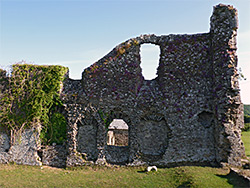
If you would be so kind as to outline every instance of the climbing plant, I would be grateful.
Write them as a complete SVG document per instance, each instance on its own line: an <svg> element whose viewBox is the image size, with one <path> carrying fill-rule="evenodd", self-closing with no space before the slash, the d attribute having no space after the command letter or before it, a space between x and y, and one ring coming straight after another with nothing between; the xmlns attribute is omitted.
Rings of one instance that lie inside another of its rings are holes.
<svg viewBox="0 0 250 188"><path fill-rule="evenodd" d="M99 111L98 109L98 115L99 113L100 117L103 121L106 129L108 130L108 128L110 124L113 120L111 117L113 114L113 112L110 113L104 112L100 109Z"/></svg>
<svg viewBox="0 0 250 188"><path fill-rule="evenodd" d="M12 68L11 76L7 78L6 84L1 81L7 87L2 91L0 99L1 106L0 119L0 126L5 127L10 130L11 136L11 144L14 144L15 140L14 139L16 135L21 133L23 129L28 128L35 126L42 125L42 140L47 137L44 131L48 130L48 126L51 125L51 121L53 118L53 112L51 111L52 107L58 106L62 105L59 92L60 90L60 86L68 69L64 67L60 66L41 66L25 64L14 64ZM56 127L52 122L53 126L51 127Z"/></svg>
<svg viewBox="0 0 250 188"><path fill-rule="evenodd" d="M44 127L43 128L40 135L42 142L42 143L47 144L53 144L51 143L61 144L66 140L67 134L67 126L65 118L62 113L56 112L55 113L51 113L49 123Z"/></svg>

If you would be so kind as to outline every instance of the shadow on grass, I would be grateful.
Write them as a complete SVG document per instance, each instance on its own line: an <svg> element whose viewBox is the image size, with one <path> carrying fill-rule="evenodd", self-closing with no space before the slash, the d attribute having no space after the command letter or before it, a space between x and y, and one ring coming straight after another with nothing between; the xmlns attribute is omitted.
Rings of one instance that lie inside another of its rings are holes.
<svg viewBox="0 0 250 188"><path fill-rule="evenodd" d="M190 181L186 181L184 182L180 185L176 188L187 188L192 187L192 182Z"/></svg>
<svg viewBox="0 0 250 188"><path fill-rule="evenodd" d="M148 171L146 170L141 170L136 172L140 173L146 173Z"/></svg>
<svg viewBox="0 0 250 188"><path fill-rule="evenodd" d="M230 171L230 173L226 175L216 175L219 177L227 179L227 182L232 185L233 185L234 188L249 188L250 186L249 182L245 179L242 177L241 177L236 173L232 171Z"/></svg>
<svg viewBox="0 0 250 188"><path fill-rule="evenodd" d="M143 170L139 170L141 171L137 171L137 173L149 173L147 174L153 173L157 173L157 171L151 171Z"/></svg>

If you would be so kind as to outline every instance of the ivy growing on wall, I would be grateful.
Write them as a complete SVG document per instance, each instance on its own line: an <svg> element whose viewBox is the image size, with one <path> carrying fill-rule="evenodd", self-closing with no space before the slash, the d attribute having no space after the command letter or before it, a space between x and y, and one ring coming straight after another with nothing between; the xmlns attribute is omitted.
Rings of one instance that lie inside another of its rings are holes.
<svg viewBox="0 0 250 188"><path fill-rule="evenodd" d="M50 120L46 127L45 125L40 133L40 137L43 143L46 144L53 144L51 143L62 144L65 140L66 142L67 134L67 124L65 118L62 113L57 112L53 112L55 113L50 113Z"/></svg>
<svg viewBox="0 0 250 188"><path fill-rule="evenodd" d="M5 89L2 89L0 100L1 105L0 120L0 126L10 130L11 136L11 144L14 144L15 140L14 139L16 135L20 135L23 129L35 126L42 125L41 138L43 142L54 141L60 143L65 137L62 133L58 141L52 137L58 135L57 128L63 131L62 127L67 125L63 116L56 113L53 109L62 105L60 98L60 86L68 69L68 68L60 66L41 66L25 64L16 64L12 66L12 71L11 76L5 79L2 77L0 85L5 85Z"/></svg>
<svg viewBox="0 0 250 188"><path fill-rule="evenodd" d="M98 110L98 115L99 113L100 117L103 121L106 129L108 130L108 128L110 124L113 120L111 117L113 114L113 112L110 113L110 114L106 112L106 113L101 110Z"/></svg>

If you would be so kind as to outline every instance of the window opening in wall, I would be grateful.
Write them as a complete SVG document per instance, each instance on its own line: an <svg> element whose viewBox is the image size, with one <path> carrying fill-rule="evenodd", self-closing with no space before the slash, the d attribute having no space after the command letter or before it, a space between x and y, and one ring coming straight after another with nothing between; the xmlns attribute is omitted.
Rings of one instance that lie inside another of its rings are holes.
<svg viewBox="0 0 250 188"><path fill-rule="evenodd" d="M142 73L144 77L144 79L148 80L152 80L152 79L156 78L157 74L157 70L159 63L160 53L160 49L158 45L148 44L143 44L141 47L141 63Z"/></svg>
<svg viewBox="0 0 250 188"><path fill-rule="evenodd" d="M128 146L128 126L124 120L122 119L113 119L113 120L110 124L108 128L107 139L107 145L120 146Z"/></svg>

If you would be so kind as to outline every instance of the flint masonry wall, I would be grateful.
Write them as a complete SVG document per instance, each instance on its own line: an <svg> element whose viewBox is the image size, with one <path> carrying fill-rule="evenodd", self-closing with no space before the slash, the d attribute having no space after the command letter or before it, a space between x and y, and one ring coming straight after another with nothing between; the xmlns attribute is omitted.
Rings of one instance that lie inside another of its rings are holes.
<svg viewBox="0 0 250 188"><path fill-rule="evenodd" d="M144 35L128 40L114 48L111 52L88 68L83 71L81 80L73 80L67 77L63 84L61 96L65 109L68 126L68 138L66 146L66 154L57 154L60 150L49 148L43 153L50 157L43 157L43 163L58 166L58 161L62 161L68 166L75 166L90 163L103 164L107 163L132 165L150 164L160 166L173 166L185 164L198 164L215 165L224 162L237 166L241 165L241 157L245 155L243 144L241 140L241 130L243 123L243 111L240 99L237 69L236 43L235 39L238 27L237 12L233 7L224 5L216 5L211 18L211 27L209 33L189 35L166 35L162 36L150 35ZM157 71L157 77L152 80L145 80L141 69L140 46L146 43L160 46L159 65ZM114 119L123 119L129 127L129 145L121 147L107 145L108 123Z"/></svg>
<svg viewBox="0 0 250 188"><path fill-rule="evenodd" d="M71 156L77 156L77 146L80 142L76 135L79 128L93 126L92 135L96 135L95 158L98 162L105 162L105 156L109 156L109 150L106 144L106 131L104 122L100 117L100 111L106 115L106 119L121 118L129 125L129 145L123 161L114 158L112 162L135 164L140 164L144 162L164 166L191 163L210 164L225 162L240 166L240 159L244 152L240 138L240 128L242 124L242 107L239 94L236 68L237 62L235 37L238 24L236 10L229 6L219 5L214 8L214 12L211 18L211 28L209 33L190 35L169 35L165 36L145 35L129 40L119 45L107 55L83 72L81 81L66 82L71 86L67 88L72 88L71 83L78 85L74 94L65 99L69 114L68 119L72 128L70 136L73 144L69 148ZM156 80L145 80L141 72L140 61L140 46L146 43L158 45L161 50ZM92 119L92 123L80 123L85 119ZM73 165L70 159L68 165ZM65 94L69 93L66 88Z"/></svg>

